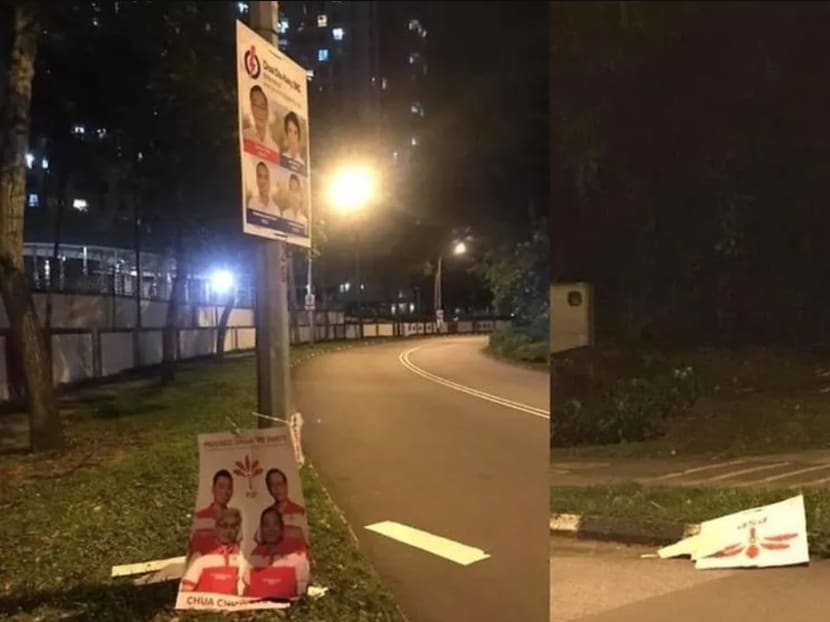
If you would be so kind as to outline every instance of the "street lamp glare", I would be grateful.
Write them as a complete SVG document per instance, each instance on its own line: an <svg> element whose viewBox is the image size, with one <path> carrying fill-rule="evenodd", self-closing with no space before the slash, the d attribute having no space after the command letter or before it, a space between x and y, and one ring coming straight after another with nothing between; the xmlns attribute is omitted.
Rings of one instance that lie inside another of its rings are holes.
<svg viewBox="0 0 830 622"><path fill-rule="evenodd" d="M330 192L330 199L335 206L342 211L347 212L357 211L365 207L366 203L372 198L375 190L375 181L372 173L367 167L352 167L343 169L337 173L332 181Z"/></svg>
<svg viewBox="0 0 830 622"><path fill-rule="evenodd" d="M234 276L230 271L221 269L213 272L210 278L212 288L219 294L224 294L229 292L234 285Z"/></svg>
<svg viewBox="0 0 830 622"><path fill-rule="evenodd" d="M455 243L453 249L453 255L462 255L466 253L467 249L466 244L462 241Z"/></svg>

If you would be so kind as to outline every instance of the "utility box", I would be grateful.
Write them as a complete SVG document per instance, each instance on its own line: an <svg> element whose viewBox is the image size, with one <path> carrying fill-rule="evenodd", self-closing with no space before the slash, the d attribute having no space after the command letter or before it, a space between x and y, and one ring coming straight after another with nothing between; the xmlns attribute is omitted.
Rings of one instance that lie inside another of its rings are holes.
<svg viewBox="0 0 830 622"><path fill-rule="evenodd" d="M594 337L593 288L587 283L553 283L550 288L550 335L551 353L560 352L576 348L593 345Z"/></svg>

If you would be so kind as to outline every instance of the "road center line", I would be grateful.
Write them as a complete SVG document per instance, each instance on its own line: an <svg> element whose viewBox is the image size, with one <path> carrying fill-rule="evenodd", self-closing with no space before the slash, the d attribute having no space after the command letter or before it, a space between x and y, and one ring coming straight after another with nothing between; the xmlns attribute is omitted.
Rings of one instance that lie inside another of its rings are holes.
<svg viewBox="0 0 830 622"><path fill-rule="evenodd" d="M402 365L410 371L426 379L436 383L481 399L495 403L508 408L536 416L545 419L549 419L550 415L549 411L510 400L462 385L431 373L415 365L410 359L411 354L423 346L417 346L400 354L399 359Z"/></svg>
<svg viewBox="0 0 830 622"><path fill-rule="evenodd" d="M482 550L393 521L385 521L365 526L365 529L385 536L389 538L451 561L463 566L467 566L491 557Z"/></svg>

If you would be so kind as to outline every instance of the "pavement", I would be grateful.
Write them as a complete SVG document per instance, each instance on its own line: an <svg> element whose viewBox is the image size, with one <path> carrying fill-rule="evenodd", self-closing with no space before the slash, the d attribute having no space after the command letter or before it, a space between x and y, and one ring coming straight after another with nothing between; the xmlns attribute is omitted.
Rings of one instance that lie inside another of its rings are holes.
<svg viewBox="0 0 830 622"><path fill-rule="evenodd" d="M830 561L814 561L808 566L745 570L695 570L691 561L680 559L642 559L641 555L655 553L653 548L559 538L552 538L549 543L550 559L550 622L699 622L703 620L722 622L780 622L809 622L827 618L827 586L830 582Z"/></svg>
<svg viewBox="0 0 830 622"><path fill-rule="evenodd" d="M549 383L548 374L500 362L484 354L486 338L453 337L391 343L333 353L306 362L295 373L295 400L305 419L303 447L358 538L361 547L394 594L409 622L446 622L452 620L514 620L544 622L548 620L549 527L548 516L549 421L544 412L548 409ZM365 528L381 521L395 521L482 551L489 557L466 566Z"/></svg>
<svg viewBox="0 0 830 622"><path fill-rule="evenodd" d="M708 457L668 459L637 458L633 459L590 459L554 458L551 463L550 472L551 481L560 486L582 486L629 482L655 486L678 486L746 488L760 488L816 487L830 485L830 450L816 450L788 454L722 459L715 459Z"/></svg>

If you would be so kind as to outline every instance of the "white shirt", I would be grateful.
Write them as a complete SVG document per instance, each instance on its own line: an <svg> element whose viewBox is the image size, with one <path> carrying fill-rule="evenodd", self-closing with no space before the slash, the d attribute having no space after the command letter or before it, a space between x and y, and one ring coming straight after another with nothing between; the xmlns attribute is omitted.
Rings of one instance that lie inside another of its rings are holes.
<svg viewBox="0 0 830 622"><path fill-rule="evenodd" d="M262 200L258 194L256 194L249 199L248 204L248 208L260 211L267 212L273 212L277 207L275 203L269 198L267 202L262 201Z"/></svg>

